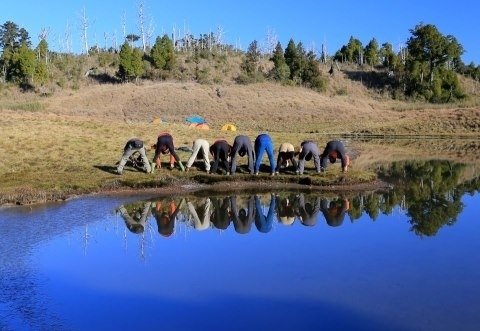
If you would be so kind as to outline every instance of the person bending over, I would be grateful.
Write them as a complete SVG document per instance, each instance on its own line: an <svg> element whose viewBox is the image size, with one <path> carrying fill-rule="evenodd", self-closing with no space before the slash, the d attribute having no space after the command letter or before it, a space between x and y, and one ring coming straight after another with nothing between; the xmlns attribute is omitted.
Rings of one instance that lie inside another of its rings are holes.
<svg viewBox="0 0 480 331"><path fill-rule="evenodd" d="M174 147L173 141L173 137L168 133L161 133L157 139L157 143L152 147L155 147L155 155L153 161L156 165L157 168L161 168L161 162L160 158L161 154L166 155L170 154L170 169L174 169L174 162L177 161L181 170L185 171L184 167L177 154ZM152 171L155 169L152 167Z"/></svg>
<svg viewBox="0 0 480 331"><path fill-rule="evenodd" d="M190 167L192 166L196 159L202 159L204 163L206 172L209 173L210 171L210 162L209 157L208 155L210 146L207 140L203 139L197 139L193 141L193 145L192 148L193 150L191 155L187 162L186 167L186 171L189 171Z"/></svg>
<svg viewBox="0 0 480 331"><path fill-rule="evenodd" d="M301 147L299 157L298 167L296 172L301 175L303 174L306 161L310 161L313 156L315 167L317 172L320 172L321 169L320 164L320 154L317 144L312 141L305 141L301 143Z"/></svg>
<svg viewBox="0 0 480 331"><path fill-rule="evenodd" d="M255 166L254 164L255 175L258 175L262 159L265 152L267 153L270 165L270 169L271 175L275 175L275 170L274 149L273 142L271 138L268 134L259 134L255 140L255 145L254 143L255 151Z"/></svg>
<svg viewBox="0 0 480 331"><path fill-rule="evenodd" d="M322 154L320 159L321 169L322 173L326 169L327 165L327 159L333 164L338 159L342 160L341 161L342 172L347 172L349 163L350 163L350 159L346 152L346 150L342 142L337 140L333 140L328 142Z"/></svg>
<svg viewBox="0 0 480 331"><path fill-rule="evenodd" d="M282 166L287 167L289 166L289 162L291 162L295 171L297 168L297 163L295 159L295 151L294 146L290 143L286 142L288 143L282 143L280 146L278 153L277 161L276 170L275 169L276 174L279 174L280 169Z"/></svg>
<svg viewBox="0 0 480 331"><path fill-rule="evenodd" d="M251 141L249 137L244 135L240 135L234 138L234 142L230 156L231 156L231 162L230 171L231 175L234 175L236 171L238 156L243 157L246 153L248 157L248 169L250 172L250 174L254 174L254 167L253 162L254 158Z"/></svg>
<svg viewBox="0 0 480 331"><path fill-rule="evenodd" d="M229 161L229 155L231 152L232 146L230 146L226 140L221 139L214 142L210 147L210 153L212 154L214 161L211 167L211 173L216 173L220 162L222 164L228 176L230 172Z"/></svg>
<svg viewBox="0 0 480 331"><path fill-rule="evenodd" d="M126 144L124 148L123 154L118 164L116 172L121 175L123 173L123 169L125 165L129 159L133 154L137 152L140 154L143 165L143 169L148 173L151 172L151 167L146 154L146 150L143 141L137 138L131 138Z"/></svg>

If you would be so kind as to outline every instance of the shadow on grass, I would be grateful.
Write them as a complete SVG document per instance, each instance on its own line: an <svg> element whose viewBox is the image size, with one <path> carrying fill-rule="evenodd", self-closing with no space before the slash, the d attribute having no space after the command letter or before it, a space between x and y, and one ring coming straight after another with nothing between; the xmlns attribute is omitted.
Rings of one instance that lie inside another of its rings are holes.
<svg viewBox="0 0 480 331"><path fill-rule="evenodd" d="M118 169L114 166L98 165L94 165L93 167L102 171L112 174L116 174L116 169Z"/></svg>
<svg viewBox="0 0 480 331"><path fill-rule="evenodd" d="M93 167L100 170L110 174L114 174L117 175L117 168L116 166L98 165L94 165ZM125 168L124 167L123 172L143 172L143 171L138 169L132 168Z"/></svg>

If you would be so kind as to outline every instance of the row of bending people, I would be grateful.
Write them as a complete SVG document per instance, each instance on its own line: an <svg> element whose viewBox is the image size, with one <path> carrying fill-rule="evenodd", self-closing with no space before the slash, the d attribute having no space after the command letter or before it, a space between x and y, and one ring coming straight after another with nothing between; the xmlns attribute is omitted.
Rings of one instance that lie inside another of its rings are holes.
<svg viewBox="0 0 480 331"><path fill-rule="evenodd" d="M297 219L302 225L309 226L316 225L321 213L329 226L338 226L342 224L346 213L349 209L349 203L347 198L330 200L317 197L307 197L303 194L282 197L272 194L268 203L264 205L261 198L257 195L245 197L240 196L222 197L208 197L199 199L161 200L154 202L143 202L120 206L118 210L125 222L127 229L134 233L144 233L150 213L155 218L159 235L166 237L171 236L174 232L176 221L182 221L197 230L202 231L214 227L225 231L233 222L234 231L240 234L249 233L254 223L257 230L262 233L267 233L271 231L275 220L284 225L292 225Z"/></svg>
<svg viewBox="0 0 480 331"><path fill-rule="evenodd" d="M249 173L258 175L265 152L269 160L271 175L278 174L282 167L287 168L291 165L297 174L303 174L305 169L305 163L313 159L316 171L321 172L325 171L328 161L335 163L337 159L341 160L342 171L347 172L350 161L343 143L337 140L329 141L321 154L316 142L303 140L297 153L292 143L285 142L279 146L277 159L274 158L274 145L271 137L265 133L258 135L253 144L247 135L236 135L232 146L224 139L216 140L211 146L206 139L194 139L192 147L192 151L185 168L175 150L172 134L164 132L157 137L157 142L152 147L155 151L153 162L150 166L143 141L137 138L130 139L125 145L122 156L117 166L117 173L122 174L125 164L130 160L138 167L147 172L153 172L155 168L161 168L161 155L169 155L170 169L173 169L176 161L182 171L188 171L197 159L203 160L204 166L207 173L217 173L220 165L228 175L237 173L237 164L241 157L247 156L247 165ZM213 164L210 163L209 154L213 155ZM139 156L135 158L131 157L138 152ZM298 154L298 162L296 159Z"/></svg>

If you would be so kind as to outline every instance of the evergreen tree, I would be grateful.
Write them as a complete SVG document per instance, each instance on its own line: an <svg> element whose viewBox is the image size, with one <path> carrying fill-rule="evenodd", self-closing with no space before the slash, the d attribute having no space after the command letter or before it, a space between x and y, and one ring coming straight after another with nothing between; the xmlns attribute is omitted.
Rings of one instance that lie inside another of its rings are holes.
<svg viewBox="0 0 480 331"><path fill-rule="evenodd" d="M48 80L48 72L47 65L42 61L37 61L36 63L34 75L34 81L36 84L40 84L42 87Z"/></svg>
<svg viewBox="0 0 480 331"><path fill-rule="evenodd" d="M119 75L122 80L125 81L132 77L134 77L132 63L132 57L133 51L129 43L125 42L121 47L119 54L120 61L119 66Z"/></svg>
<svg viewBox="0 0 480 331"><path fill-rule="evenodd" d="M405 66L406 70L405 82L407 95L415 97L421 96L426 99L432 102L447 102L453 99L459 99L465 96L459 85L458 79L454 78L455 74L452 68L461 63L460 57L463 53L463 48L453 36L443 36L434 25L420 24L410 31L412 35L407 42L407 49L408 53Z"/></svg>
<svg viewBox="0 0 480 331"><path fill-rule="evenodd" d="M382 47L379 52L382 59L382 63L384 67L389 68L387 69L392 70L394 69L395 57L395 53L393 52L393 48L391 44L389 43L385 43L381 45L383 46Z"/></svg>
<svg viewBox="0 0 480 331"><path fill-rule="evenodd" d="M143 65L143 52L138 48L134 48L132 52L131 61L132 75L135 79L136 80L144 74L145 70L144 66Z"/></svg>
<svg viewBox="0 0 480 331"><path fill-rule="evenodd" d="M22 44L13 54L9 71L9 77L14 81L21 84L29 84L33 80L33 76L35 69L35 55L34 51L29 48L26 44Z"/></svg>
<svg viewBox="0 0 480 331"><path fill-rule="evenodd" d="M290 76L290 70L288 66L285 61L284 52L280 43L279 41L276 46L272 56L270 60L273 62L274 66L270 74L272 78L278 81L283 81L287 80Z"/></svg>
<svg viewBox="0 0 480 331"><path fill-rule="evenodd" d="M338 51L336 53L334 57L335 60L342 62L346 61L351 63L356 62L359 64L362 64L361 56L363 52L363 47L361 42L357 39L351 36L347 45L342 46L342 48Z"/></svg>
<svg viewBox="0 0 480 331"><path fill-rule="evenodd" d="M284 56L286 63L288 66L290 70L290 79L294 80L295 82L295 79L301 77L300 66L301 68L301 62L300 58L301 56L297 47L295 44L293 39L290 39L289 43L287 45Z"/></svg>
<svg viewBox="0 0 480 331"><path fill-rule="evenodd" d="M8 48L15 49L19 47L24 44L28 47L30 47L30 38L27 31L23 28L19 28L19 26L13 22L9 21L0 26L0 47L3 49Z"/></svg>
<svg viewBox="0 0 480 331"><path fill-rule="evenodd" d="M46 64L48 61L48 44L46 40L44 39L42 39L39 43L36 49L37 55L37 59L40 61L44 61Z"/></svg>
<svg viewBox="0 0 480 331"><path fill-rule="evenodd" d="M254 40L249 46L244 60L242 64L242 69L247 75L251 77L255 77L257 75L258 71L260 58L261 54L256 40Z"/></svg>
<svg viewBox="0 0 480 331"><path fill-rule="evenodd" d="M305 66L302 72L302 81L309 87L320 92L325 91L327 82L322 76L319 66L320 62L316 59L316 55L311 51L306 54L305 59Z"/></svg>
<svg viewBox="0 0 480 331"><path fill-rule="evenodd" d="M175 63L175 55L173 42L166 34L162 37L157 37L156 41L150 52L152 63L157 69L170 70L174 69Z"/></svg>
<svg viewBox="0 0 480 331"><path fill-rule="evenodd" d="M426 25L420 24L410 31L412 35L407 42L407 46L409 55L414 61L420 61L428 64L429 67L428 74L430 82L432 82L435 69L444 64L450 60L457 60L464 53L463 48L456 40L453 36L443 36L434 25L428 24Z"/></svg>
<svg viewBox="0 0 480 331"><path fill-rule="evenodd" d="M378 43L374 37L367 45L365 48L365 57L366 61L369 65L373 67L378 64L379 51L379 47Z"/></svg>

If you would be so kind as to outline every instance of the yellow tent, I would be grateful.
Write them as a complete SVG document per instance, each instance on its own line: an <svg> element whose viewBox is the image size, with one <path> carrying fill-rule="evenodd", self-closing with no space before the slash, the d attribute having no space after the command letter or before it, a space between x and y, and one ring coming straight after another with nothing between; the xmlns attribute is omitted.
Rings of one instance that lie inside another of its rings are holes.
<svg viewBox="0 0 480 331"><path fill-rule="evenodd" d="M220 129L223 131L237 131L236 127L234 126L236 125L230 124L226 124Z"/></svg>

